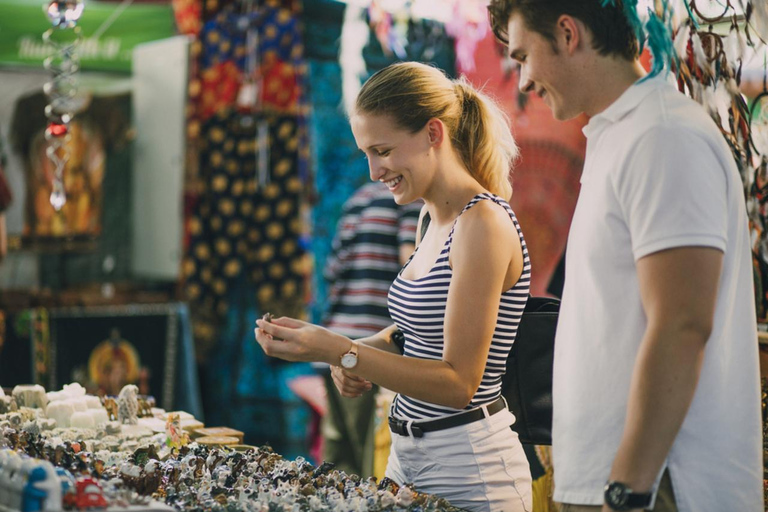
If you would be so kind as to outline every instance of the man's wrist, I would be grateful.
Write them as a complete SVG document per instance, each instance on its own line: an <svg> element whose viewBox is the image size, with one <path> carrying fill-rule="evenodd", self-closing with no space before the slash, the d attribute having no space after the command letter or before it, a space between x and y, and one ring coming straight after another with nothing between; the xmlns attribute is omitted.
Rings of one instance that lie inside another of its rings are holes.
<svg viewBox="0 0 768 512"><path fill-rule="evenodd" d="M652 500L652 491L642 492L634 491L628 484L614 480L609 480L604 487L604 502L611 510L620 511L628 511L636 509L644 509L649 507Z"/></svg>

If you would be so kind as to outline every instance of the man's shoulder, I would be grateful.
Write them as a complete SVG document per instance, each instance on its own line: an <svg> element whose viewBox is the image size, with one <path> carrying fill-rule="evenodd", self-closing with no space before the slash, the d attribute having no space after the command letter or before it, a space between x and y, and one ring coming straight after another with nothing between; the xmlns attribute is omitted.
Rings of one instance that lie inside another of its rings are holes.
<svg viewBox="0 0 768 512"><path fill-rule="evenodd" d="M646 96L634 110L619 123L621 129L633 133L637 139L641 138L651 132L661 131L666 135L674 138L678 135L685 138L686 134L695 133L705 138L721 136L715 124L704 108L704 107L669 84L663 84L656 87L652 93Z"/></svg>

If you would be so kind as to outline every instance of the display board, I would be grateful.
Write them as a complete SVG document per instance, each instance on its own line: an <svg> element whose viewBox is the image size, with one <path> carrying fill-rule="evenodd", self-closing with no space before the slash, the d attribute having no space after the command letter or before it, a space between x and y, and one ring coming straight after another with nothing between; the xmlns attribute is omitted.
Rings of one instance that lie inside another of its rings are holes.
<svg viewBox="0 0 768 512"><path fill-rule="evenodd" d="M182 195L185 159L185 116L189 53L189 39L184 35L138 46L134 51L133 63L133 119L136 131L132 177L133 222L134 232L132 243L132 268L134 276L175 281L179 275L182 252Z"/></svg>

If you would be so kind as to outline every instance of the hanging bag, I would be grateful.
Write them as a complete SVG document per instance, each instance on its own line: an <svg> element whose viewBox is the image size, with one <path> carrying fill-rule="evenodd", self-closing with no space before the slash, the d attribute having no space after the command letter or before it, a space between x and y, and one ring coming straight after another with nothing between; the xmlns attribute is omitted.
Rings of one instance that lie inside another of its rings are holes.
<svg viewBox="0 0 768 512"><path fill-rule="evenodd" d="M516 338L506 362L506 372L502 379L501 395L507 400L509 408L517 418L512 428L518 434L521 444L551 445L552 411L552 385L554 342L560 304L559 299L529 296L517 332ZM392 336L392 341L403 353L405 340L401 331L397 330ZM420 239L423 239L431 218L427 212L422 219Z"/></svg>
<svg viewBox="0 0 768 512"><path fill-rule="evenodd" d="M529 297L518 328L516 338L506 362L506 372L502 379L502 394L507 400L510 409L516 417L516 422L511 428L517 432L521 443L539 445L551 445L552 411L552 386L554 342L560 303L558 299L542 297Z"/></svg>

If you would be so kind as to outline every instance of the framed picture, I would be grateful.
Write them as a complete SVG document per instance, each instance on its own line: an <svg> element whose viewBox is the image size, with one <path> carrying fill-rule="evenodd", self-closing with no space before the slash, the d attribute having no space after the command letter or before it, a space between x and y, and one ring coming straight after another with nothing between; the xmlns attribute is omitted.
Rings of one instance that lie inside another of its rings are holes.
<svg viewBox="0 0 768 512"><path fill-rule="evenodd" d="M71 382L79 382L92 394L117 395L125 384L137 384L140 394L153 395L159 406L169 410L173 409L178 337L178 304L158 304L52 309L48 312L49 329L47 374L41 378L48 390L56 390Z"/></svg>

